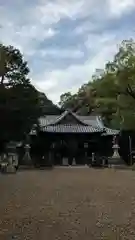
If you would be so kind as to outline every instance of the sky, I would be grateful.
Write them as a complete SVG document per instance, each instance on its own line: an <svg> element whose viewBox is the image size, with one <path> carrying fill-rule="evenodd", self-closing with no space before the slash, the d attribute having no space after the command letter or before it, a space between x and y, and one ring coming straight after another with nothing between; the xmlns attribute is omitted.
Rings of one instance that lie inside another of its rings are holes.
<svg viewBox="0 0 135 240"><path fill-rule="evenodd" d="M113 59L114 54L118 51L118 47L122 40L130 39L135 37L135 28L134 24L135 20L135 0L26 0L0 0L0 41L6 45L12 45L20 49L28 63L30 70L30 78L37 89L45 93L49 99L56 103L58 102L61 94L70 91L74 94L81 85L88 82L95 71L97 69L103 68L106 62Z"/></svg>

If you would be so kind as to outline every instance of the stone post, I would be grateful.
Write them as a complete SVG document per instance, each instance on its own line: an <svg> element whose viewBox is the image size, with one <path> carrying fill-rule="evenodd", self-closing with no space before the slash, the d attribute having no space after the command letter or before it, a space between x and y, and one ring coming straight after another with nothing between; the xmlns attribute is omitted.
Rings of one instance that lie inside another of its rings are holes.
<svg viewBox="0 0 135 240"><path fill-rule="evenodd" d="M86 142L84 143L84 147L85 151L84 149L85 153L85 157L84 155L85 160L84 164L87 165L88 165L88 157L87 153L88 149L88 143Z"/></svg>
<svg viewBox="0 0 135 240"><path fill-rule="evenodd" d="M91 164L92 166L95 162L95 154L96 153L92 152L92 160Z"/></svg>

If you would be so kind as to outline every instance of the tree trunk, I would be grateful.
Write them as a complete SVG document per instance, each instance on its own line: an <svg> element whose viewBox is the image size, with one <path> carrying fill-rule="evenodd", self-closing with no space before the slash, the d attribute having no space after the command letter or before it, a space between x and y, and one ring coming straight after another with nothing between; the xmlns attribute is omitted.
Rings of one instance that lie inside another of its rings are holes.
<svg viewBox="0 0 135 240"><path fill-rule="evenodd" d="M1 77L1 80L0 84L3 85L4 81L4 73Z"/></svg>

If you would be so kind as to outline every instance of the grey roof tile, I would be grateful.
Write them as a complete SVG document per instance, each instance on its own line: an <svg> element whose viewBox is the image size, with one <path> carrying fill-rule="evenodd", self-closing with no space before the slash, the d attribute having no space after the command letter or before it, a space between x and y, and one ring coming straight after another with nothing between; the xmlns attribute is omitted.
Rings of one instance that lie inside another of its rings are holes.
<svg viewBox="0 0 135 240"><path fill-rule="evenodd" d="M99 128L95 128L91 126L85 126L80 124L80 125L78 124L74 125L68 124L70 125L64 124L57 124L59 125L54 125L46 126L42 127L42 131L46 132L50 132L65 133L92 133L99 132L99 133L101 132L102 134L103 130Z"/></svg>

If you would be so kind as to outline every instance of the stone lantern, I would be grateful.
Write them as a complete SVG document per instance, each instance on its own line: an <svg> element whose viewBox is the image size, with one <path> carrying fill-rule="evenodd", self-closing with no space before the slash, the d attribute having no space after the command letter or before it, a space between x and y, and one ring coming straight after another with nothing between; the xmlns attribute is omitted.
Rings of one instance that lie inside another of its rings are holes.
<svg viewBox="0 0 135 240"><path fill-rule="evenodd" d="M113 154L112 158L115 159L119 159L120 157L118 150L119 150L119 146L116 139L118 137L114 136L113 141L113 147L112 147L114 151Z"/></svg>
<svg viewBox="0 0 135 240"><path fill-rule="evenodd" d="M109 158L109 167L112 167L116 165L121 165L122 163L122 161L119 154L119 146L117 142L117 136L114 136L113 139L112 145L113 143L112 150L113 148L113 153L112 157Z"/></svg>
<svg viewBox="0 0 135 240"><path fill-rule="evenodd" d="M18 155L16 151L16 144L12 142L11 142L7 145L6 150L7 148L7 160L6 158L7 163L6 172L12 173L17 171L16 170L18 166Z"/></svg>

